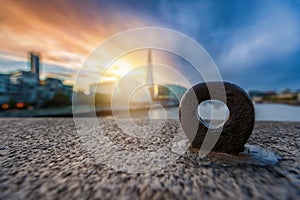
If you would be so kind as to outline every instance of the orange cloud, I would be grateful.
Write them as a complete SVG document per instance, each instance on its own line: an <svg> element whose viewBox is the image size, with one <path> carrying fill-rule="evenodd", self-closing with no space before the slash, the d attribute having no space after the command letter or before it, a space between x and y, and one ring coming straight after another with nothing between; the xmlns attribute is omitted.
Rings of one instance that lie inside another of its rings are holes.
<svg viewBox="0 0 300 200"><path fill-rule="evenodd" d="M59 65L74 69L79 68L81 64L91 51L101 42L111 35L127 29L150 25L154 25L149 20L138 18L131 13L125 11L120 8L114 7L108 4L99 5L94 1L78 1L80 0L70 1L63 0L57 1L19 0L7 1L1 3L0 12L0 52L4 52L26 59L28 51L33 50L38 51L42 54L44 63Z"/></svg>

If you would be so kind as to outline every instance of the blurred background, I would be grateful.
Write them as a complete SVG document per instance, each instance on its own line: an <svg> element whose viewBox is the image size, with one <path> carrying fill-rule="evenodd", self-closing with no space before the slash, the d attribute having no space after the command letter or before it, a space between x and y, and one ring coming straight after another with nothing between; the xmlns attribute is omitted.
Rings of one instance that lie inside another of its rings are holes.
<svg viewBox="0 0 300 200"><path fill-rule="evenodd" d="M89 82L88 75L86 83L79 88L73 88L77 72L93 50L110 36L129 29L153 26L168 28L179 31L193 38L204 47L216 64L224 80L238 84L246 90L255 104L257 120L300 121L300 1L294 0L281 1L273 0L260 1L256 0L247 1L203 0L197 1L163 0L143 1L133 0L123 1L112 0L108 1L96 0L82 1L78 0L66 1L13 0L15 1L1 1L0 12L0 117L21 117L72 116L72 93L76 93L84 103L84 98L95 98L96 111L100 116L111 117L110 101L117 82L130 71L142 65L149 65L143 71L135 75L140 82L152 80L163 79L168 87L160 85L152 85L139 94L148 98L141 98L133 104L132 109L139 113L150 108L151 104L158 103L164 106L170 116L177 118L177 108L181 97L188 87L177 77L167 73L158 73L152 63L161 63L172 66L186 76L194 76L190 64L182 59L163 51L147 49L134 52L117 59L105 73L104 78L98 82ZM160 111L153 109L153 115L160 117ZM217 109L221 106L216 103L207 103ZM201 83L202 78L198 77Z"/></svg>

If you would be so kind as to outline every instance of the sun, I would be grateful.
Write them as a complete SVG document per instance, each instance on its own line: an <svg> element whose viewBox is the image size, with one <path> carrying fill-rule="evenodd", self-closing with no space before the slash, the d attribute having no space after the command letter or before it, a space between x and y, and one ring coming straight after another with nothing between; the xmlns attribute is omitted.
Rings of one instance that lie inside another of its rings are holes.
<svg viewBox="0 0 300 200"><path fill-rule="evenodd" d="M108 68L104 75L107 78L113 80L119 80L121 78L131 70L133 69L133 66L129 62L121 60L118 60L112 64L111 67Z"/></svg>

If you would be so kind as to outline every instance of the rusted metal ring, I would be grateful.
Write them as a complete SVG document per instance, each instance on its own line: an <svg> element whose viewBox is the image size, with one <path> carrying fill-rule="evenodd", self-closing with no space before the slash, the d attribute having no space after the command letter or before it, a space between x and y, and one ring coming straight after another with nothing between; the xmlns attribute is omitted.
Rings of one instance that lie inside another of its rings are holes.
<svg viewBox="0 0 300 200"><path fill-rule="evenodd" d="M245 144L252 132L255 120L255 113L253 104L247 93L240 87L234 84L226 82L209 82L205 83L201 83L194 86L187 91L180 102L179 113L180 122L185 133L189 139L191 144L191 148L200 149L209 128L198 119L198 126L196 132L196 134L190 133L191 122L195 123L195 120L190 120L195 118L196 112L200 103L207 100L212 100L209 91L220 91L220 95L214 95L214 100L218 100L224 102L228 108L230 113L228 119L221 128L222 130L218 140L211 151L237 154L243 150ZM212 133L219 130L210 130ZM196 100L191 99L196 96ZM219 89L223 87L225 90Z"/></svg>

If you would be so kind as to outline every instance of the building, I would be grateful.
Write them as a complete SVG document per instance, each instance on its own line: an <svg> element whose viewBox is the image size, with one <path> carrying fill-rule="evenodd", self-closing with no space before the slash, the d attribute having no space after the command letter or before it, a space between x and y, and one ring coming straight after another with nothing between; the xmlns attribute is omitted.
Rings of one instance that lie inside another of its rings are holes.
<svg viewBox="0 0 300 200"><path fill-rule="evenodd" d="M60 93L66 95L71 103L73 90L72 86L64 85L62 81L58 79L54 78L47 78L43 81L40 80L40 57L38 53L29 52L30 66L30 71L17 71L10 74L0 74L0 104L6 104L9 102L21 102L34 105L43 105L53 99L56 93Z"/></svg>
<svg viewBox="0 0 300 200"><path fill-rule="evenodd" d="M9 84L10 82L10 75L4 74L0 74L0 95L7 93Z"/></svg>
<svg viewBox="0 0 300 200"><path fill-rule="evenodd" d="M93 97L95 97L95 104L98 106L106 106L110 105L112 99L112 95L119 95L119 88L115 90L114 91L116 83L114 82L105 82L107 83L94 84L90 85L90 95ZM113 93L116 92L118 93Z"/></svg>
<svg viewBox="0 0 300 200"><path fill-rule="evenodd" d="M31 72L25 71L18 71L11 74L10 75L10 87L9 94L11 98L17 101L26 102L36 102L37 96L37 89L39 86L38 75Z"/></svg>
<svg viewBox="0 0 300 200"><path fill-rule="evenodd" d="M96 93L97 94L106 95L111 96L114 90L116 83L114 82L105 82L107 83L94 84L90 85L90 94L93 95Z"/></svg>
<svg viewBox="0 0 300 200"><path fill-rule="evenodd" d="M156 97L155 92L155 88L153 80L153 71L152 54L151 49L148 50L147 67L147 76L146 80L147 84L149 84L148 88L151 99L152 102L155 98Z"/></svg>
<svg viewBox="0 0 300 200"><path fill-rule="evenodd" d="M60 79L52 78L46 78L43 82L43 83L39 88L38 95L39 93L39 98L40 98L44 101L48 101L52 99L57 93L61 93L67 95L70 101L72 100L72 96L73 88L72 86L64 85L62 81Z"/></svg>
<svg viewBox="0 0 300 200"><path fill-rule="evenodd" d="M46 78L43 82L42 86L39 89L39 95L42 100L43 98L43 101L47 101L52 99L56 93L63 93L63 84L61 80L53 78Z"/></svg>
<svg viewBox="0 0 300 200"><path fill-rule="evenodd" d="M9 98L8 94L7 96L9 90L10 84L10 75L4 74L0 74L0 104L3 103L8 102L10 98Z"/></svg>
<svg viewBox="0 0 300 200"><path fill-rule="evenodd" d="M186 88L176 85L171 84L164 86L155 84L153 76L153 67L152 54L151 49L148 50L147 65L145 81L142 81L132 78L121 79L119 83L113 82L94 84L90 85L90 95L95 97L96 105L106 105L110 104L113 98L114 104L122 105L126 105L129 103L133 105L150 105L157 102L168 104L168 102L173 105L178 104L183 95L186 91ZM148 86L139 88L137 86L145 85L144 84Z"/></svg>
<svg viewBox="0 0 300 200"><path fill-rule="evenodd" d="M30 72L22 71L18 71L8 75L0 74L0 104L9 102L11 100L19 102L23 102L31 104L36 104L41 105L50 100L58 93L62 93L66 95L71 102L72 98L73 87L68 85L64 85L62 81L58 79L54 78L46 78L41 84L37 79L37 75Z"/></svg>
<svg viewBox="0 0 300 200"><path fill-rule="evenodd" d="M29 53L30 59L30 71L32 74L36 74L37 79L40 80L40 57L39 53L35 52L31 52Z"/></svg>
<svg viewBox="0 0 300 200"><path fill-rule="evenodd" d="M64 93L64 94L68 96L70 102L72 102L73 88L73 86L69 85L63 85Z"/></svg>
<svg viewBox="0 0 300 200"><path fill-rule="evenodd" d="M179 102L186 91L187 89L183 87L178 85L169 84L165 86L162 86L158 85L157 88L157 100L162 100L177 101Z"/></svg>

